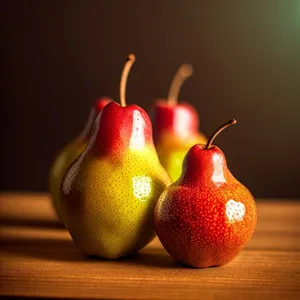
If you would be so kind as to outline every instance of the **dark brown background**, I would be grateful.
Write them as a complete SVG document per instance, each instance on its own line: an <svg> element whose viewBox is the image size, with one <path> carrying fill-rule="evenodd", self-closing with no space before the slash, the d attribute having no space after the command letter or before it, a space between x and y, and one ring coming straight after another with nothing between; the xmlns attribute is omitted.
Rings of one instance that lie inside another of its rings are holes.
<svg viewBox="0 0 300 300"><path fill-rule="evenodd" d="M231 171L258 197L299 197L300 141L300 101L299 50L300 6L299 1L284 0L254 1L95 1L29 1L1 1L2 39L2 67L4 75L1 103L1 189L44 190L47 185L47 173L54 155L81 130L90 107L96 96L110 95L118 101L118 84L125 57L131 52L136 52L137 60L129 79L127 103L137 103L147 109L154 98L165 96L172 76L178 66L184 62L193 63L196 74L185 84L180 97L193 103L201 115L201 129L209 135L219 124L235 116L239 124L220 135L216 142L225 152Z"/></svg>

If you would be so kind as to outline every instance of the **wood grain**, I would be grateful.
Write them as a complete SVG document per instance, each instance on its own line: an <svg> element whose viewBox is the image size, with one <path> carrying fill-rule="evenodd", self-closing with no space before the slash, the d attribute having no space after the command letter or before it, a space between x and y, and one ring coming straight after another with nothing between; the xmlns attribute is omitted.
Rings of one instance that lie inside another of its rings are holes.
<svg viewBox="0 0 300 300"><path fill-rule="evenodd" d="M201 270L185 267L175 262L167 253L156 238L136 256L116 261L88 259L78 250L67 232L56 220L47 195L43 194L2 194L0 196L0 217L1 223L0 238L1 242L0 259L0 296L67 298L112 299L259 299L300 299L300 202L284 200L278 201L257 201L259 216L257 228L252 240L237 258L226 266Z"/></svg>

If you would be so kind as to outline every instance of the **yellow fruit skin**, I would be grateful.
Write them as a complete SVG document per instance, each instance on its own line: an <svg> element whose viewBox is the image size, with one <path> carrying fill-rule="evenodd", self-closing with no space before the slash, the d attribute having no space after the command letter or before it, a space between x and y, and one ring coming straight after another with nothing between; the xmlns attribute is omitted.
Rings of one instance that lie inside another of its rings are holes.
<svg viewBox="0 0 300 300"><path fill-rule="evenodd" d="M150 146L140 151L128 150L124 151L122 157L109 155L99 157L86 151L72 164L63 180L61 188L61 201L65 224L75 242L82 248L85 254L93 256L100 256L107 259L114 259L135 253L153 239L155 235L153 223L153 216L154 208L159 197L166 187L171 184L171 180L159 161L154 147Z"/></svg>
<svg viewBox="0 0 300 300"><path fill-rule="evenodd" d="M163 135L160 140L156 145L157 152L161 163L168 173L173 181L174 183L178 179L182 171L182 165L184 157L187 152L193 145L198 144L206 144L207 138L201 133L197 134L189 137L189 139L183 140L179 140L174 137L167 134Z"/></svg>
<svg viewBox="0 0 300 300"><path fill-rule="evenodd" d="M59 192L62 179L66 171L71 164L83 151L87 144L86 140L82 138L77 138L69 144L63 148L61 152L57 156L50 170L49 179L49 193L50 193L53 206L58 218L63 222L63 216L61 211L61 207L59 199Z"/></svg>

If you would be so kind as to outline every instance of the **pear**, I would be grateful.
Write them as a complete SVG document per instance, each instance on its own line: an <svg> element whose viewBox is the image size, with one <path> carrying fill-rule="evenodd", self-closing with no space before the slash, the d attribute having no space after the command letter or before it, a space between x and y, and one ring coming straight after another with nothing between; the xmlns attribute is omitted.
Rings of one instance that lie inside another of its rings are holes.
<svg viewBox="0 0 300 300"><path fill-rule="evenodd" d="M236 120L231 120L217 129L205 145L194 145L187 153L184 159L182 173L179 179L165 190L158 201L155 209L154 222L157 234L164 247L175 260L189 266L200 268L225 265L235 258L251 238L257 224L257 212L254 199L249 190L232 175L228 168L224 154L220 149L211 144L215 137L228 126L235 124Z"/></svg>
<svg viewBox="0 0 300 300"><path fill-rule="evenodd" d="M71 164L82 152L86 146L91 135L94 121L96 117L106 104L113 100L104 96L103 98L97 99L94 105L91 110L86 124L83 130L80 135L62 149L55 159L50 170L49 177L49 191L54 209L59 220L64 220L61 212L61 206L59 200L59 191L62 179L67 169Z"/></svg>
<svg viewBox="0 0 300 300"><path fill-rule="evenodd" d="M178 97L180 89L185 80L191 76L193 72L192 66L188 64L182 64L175 75L170 87L169 94L167 100L160 99L155 101L154 105L151 112L151 117L153 125L154 139L155 145L161 162L171 177L173 181L177 180L180 175L183 160L186 153L191 146L198 143L205 144L207 140L205 135L199 131L199 118L197 112L193 106L186 102L178 102Z"/></svg>
<svg viewBox="0 0 300 300"><path fill-rule="evenodd" d="M71 165L64 176L61 187L60 197L65 224L75 242L83 251L86 255L97 256L108 259L115 259L135 253L155 237L153 222L153 213L155 205L161 193L171 182L170 178L160 163L153 143L151 122L146 112L137 105L126 106L125 98L126 82L129 71L135 59L134 55L130 55L126 63L121 77L120 92L120 105L114 102L109 103L96 119L92 136L85 150Z"/></svg>

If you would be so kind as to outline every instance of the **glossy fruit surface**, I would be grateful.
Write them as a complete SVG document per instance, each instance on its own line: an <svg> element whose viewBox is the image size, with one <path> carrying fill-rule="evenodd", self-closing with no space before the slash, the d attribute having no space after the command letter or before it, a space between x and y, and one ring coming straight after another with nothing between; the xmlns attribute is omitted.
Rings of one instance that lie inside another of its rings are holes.
<svg viewBox="0 0 300 300"><path fill-rule="evenodd" d="M98 114L103 108L104 106L112 100L108 98L101 98L96 101L90 112L90 114L85 127L81 134L70 143L62 149L55 159L50 171L49 178L49 190L51 197L53 206L57 215L60 220L63 220L59 199L59 190L61 182L66 170L70 165L82 152L86 146L91 135L95 119Z"/></svg>
<svg viewBox="0 0 300 300"><path fill-rule="evenodd" d="M234 177L229 170L223 153L218 147L212 146L207 149L202 145L195 145L187 153L184 160L182 173L179 179L164 191L156 205L154 221L157 234L163 245L169 253L175 260L187 265L199 268L204 268L212 266L220 266L228 263L242 250L253 234L257 221L257 213L254 199L249 190Z"/></svg>
<svg viewBox="0 0 300 300"><path fill-rule="evenodd" d="M161 193L171 182L170 178L160 163L153 143L151 122L146 112L137 105L126 106L125 98L127 77L130 69L135 60L135 56L131 54L127 59L122 73L120 85L120 100L121 106L113 102L108 104L102 111L96 119L93 134L87 146L83 152L72 164L64 176L61 187L60 196L65 224L73 239L87 255L98 256L109 259L114 259L134 253L146 245L155 235L153 223L153 213L155 205Z"/></svg>
<svg viewBox="0 0 300 300"><path fill-rule="evenodd" d="M205 144L207 140L205 136L202 133L198 131L199 125L199 120L197 112L190 104L183 102L178 103L175 105L169 103L163 100L159 100L155 102L151 115L153 124L154 139L157 151L161 162L171 177L173 181L177 180L181 173L183 159L186 153L191 146L198 143Z"/></svg>
<svg viewBox="0 0 300 300"><path fill-rule="evenodd" d="M169 177L160 164L152 139L152 127L148 116L140 107L133 105L122 107L115 103L110 103L103 110L101 115L97 119L94 133L86 149L71 166L64 177L61 189L61 197L66 226L75 241L87 255L95 255L111 259L128 255L137 251L148 243L155 235L153 224L153 210L160 195L170 183Z"/></svg>

